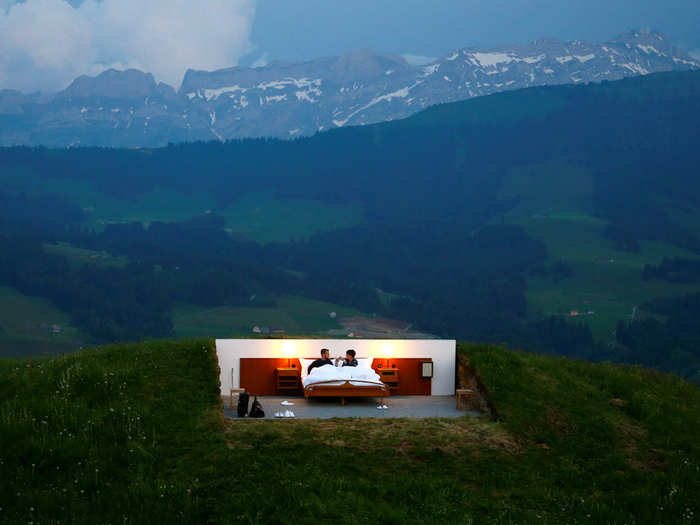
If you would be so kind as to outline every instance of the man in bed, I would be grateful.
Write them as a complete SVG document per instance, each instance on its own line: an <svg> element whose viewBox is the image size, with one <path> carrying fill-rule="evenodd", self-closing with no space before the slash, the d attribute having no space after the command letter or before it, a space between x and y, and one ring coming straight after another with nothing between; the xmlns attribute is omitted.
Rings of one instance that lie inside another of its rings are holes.
<svg viewBox="0 0 700 525"><path fill-rule="evenodd" d="M308 366L307 373L310 374L312 369L326 365L333 365L333 363L329 357L330 351L325 348L321 350L321 358L314 361Z"/></svg>
<svg viewBox="0 0 700 525"><path fill-rule="evenodd" d="M347 350L345 358L343 360L341 367L349 366L356 367L358 366L358 362L356 358L355 359L356 353L354 349ZM336 366L338 366L338 362L341 358L336 358Z"/></svg>

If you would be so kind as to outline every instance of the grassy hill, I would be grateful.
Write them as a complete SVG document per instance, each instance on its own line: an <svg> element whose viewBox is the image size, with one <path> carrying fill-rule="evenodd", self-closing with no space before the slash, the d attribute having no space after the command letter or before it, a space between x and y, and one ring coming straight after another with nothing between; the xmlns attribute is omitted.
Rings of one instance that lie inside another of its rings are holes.
<svg viewBox="0 0 700 525"><path fill-rule="evenodd" d="M501 418L497 421L467 417L454 420L225 421L222 415L215 352L211 340L109 346L46 360L0 360L0 522L162 523L175 522L305 523L309 522L472 523L694 523L699 509L696 495L700 489L700 389L673 376L636 368L597 365L463 343L457 350L479 373Z"/></svg>

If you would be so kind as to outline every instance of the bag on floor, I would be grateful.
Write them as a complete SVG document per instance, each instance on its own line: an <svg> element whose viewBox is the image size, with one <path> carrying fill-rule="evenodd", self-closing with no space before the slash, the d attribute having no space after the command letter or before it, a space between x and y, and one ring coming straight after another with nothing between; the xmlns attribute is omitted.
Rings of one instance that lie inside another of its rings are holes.
<svg viewBox="0 0 700 525"><path fill-rule="evenodd" d="M237 413L238 417L244 417L248 414L249 394L246 392L241 392L239 396L237 408Z"/></svg>
<svg viewBox="0 0 700 525"><path fill-rule="evenodd" d="M257 395L253 401L250 412L249 417L260 418L265 417L265 414L261 404L257 399Z"/></svg>

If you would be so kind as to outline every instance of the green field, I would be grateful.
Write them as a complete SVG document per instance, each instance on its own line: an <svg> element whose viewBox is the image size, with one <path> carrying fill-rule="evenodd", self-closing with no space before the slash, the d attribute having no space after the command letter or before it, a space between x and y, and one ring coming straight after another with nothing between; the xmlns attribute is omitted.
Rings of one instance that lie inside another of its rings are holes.
<svg viewBox="0 0 700 525"><path fill-rule="evenodd" d="M573 310L581 312L593 311L594 314L576 318L577 323L582 320L589 324L596 339L606 342L610 340L618 319L631 320L633 309L654 298L679 296L700 290L700 284L689 285L656 280L642 281L641 274L645 264L659 264L664 257L698 258L694 254L673 246L656 243L644 242L639 253L616 251L611 242L603 237L604 223L590 217L571 218L554 217L533 219L521 223L531 235L545 243L553 260L562 260L571 266L574 276L554 283L551 278L529 278L527 296L532 311L547 315L568 313Z"/></svg>
<svg viewBox="0 0 700 525"><path fill-rule="evenodd" d="M342 328L336 320L340 317L364 315L359 311L333 304L297 296L284 296L277 299L277 305L273 308L257 308L229 307L205 308L192 305L179 305L174 309L173 322L177 337L229 337L233 334L252 335L253 326L283 329L287 333L320 334L332 329ZM336 312L336 319L329 317L330 312Z"/></svg>
<svg viewBox="0 0 700 525"><path fill-rule="evenodd" d="M173 323L176 338L209 337L230 337L235 334L253 336L252 328L256 326L279 329L291 334L324 334L333 329L341 328L338 319L343 317L367 315L358 310L298 296L282 296L276 300L276 307L257 308L235 307L226 306L209 308L183 303L176 305L173 311ZM0 356L14 356L52 354L70 352L90 341L90 337L69 325L70 316L55 307L47 299L25 296L14 288L0 287ZM65 246L52 245L48 248L53 252L65 255L71 263L77 264L96 260L91 258L96 252ZM99 257L97 264L123 264L123 260ZM60 325L60 333L53 333L52 325ZM336 319L330 316L331 311L336 313Z"/></svg>
<svg viewBox="0 0 700 525"><path fill-rule="evenodd" d="M621 523L697 524L700 483L700 388L676 377L636 368L593 364L461 343L458 353L475 367L488 390L499 421L469 417L449 419L224 420L218 382L218 364L211 340L181 342L163 341L98 348L48 360L0 360L0 521L11 523L406 523L410 524L487 523Z"/></svg>
<svg viewBox="0 0 700 525"><path fill-rule="evenodd" d="M264 243L275 241L284 242L294 239L302 239L316 233L351 227L364 222L364 214L361 206L349 205L330 205L319 201L307 199L279 200L267 194L255 193L248 193L239 198L234 204L217 212L225 217L232 233L244 235L248 238Z"/></svg>
<svg viewBox="0 0 700 525"><path fill-rule="evenodd" d="M94 264L99 266L112 267L125 267L129 261L128 257L122 256L117 257L105 252L92 250L75 247L67 243L60 242L55 244L44 244L43 247L46 252L57 256L65 257L69 264L74 267L79 267L85 264Z"/></svg>
<svg viewBox="0 0 700 525"><path fill-rule="evenodd" d="M640 276L646 264L659 264L664 257L699 258L696 254L668 244L643 242L639 253L620 251L603 235L608 222L593 215L593 178L584 167L564 161L517 168L504 179L500 197L504 199L520 198L520 202L502 218L507 222L522 226L532 237L543 242L552 261L563 261L571 266L574 277L554 282L551 278L533 277L528 279L527 300L533 315L565 315L573 311L587 313L571 319L589 324L596 340L607 342L611 340L618 320L632 319L633 309L654 298L679 296L700 290L700 285L679 284L662 281L643 281ZM682 217L686 223L690 217Z"/></svg>
<svg viewBox="0 0 700 525"><path fill-rule="evenodd" d="M146 225L156 221L165 222L180 222L209 213L215 213L226 217L228 231L233 235L264 243L275 241L284 242L294 239L304 239L315 233L350 227L364 222L364 213L362 207L357 205L329 205L317 200L305 199L277 199L271 193L259 192L242 194L234 203L226 207L219 207L213 195L202 192L183 193L169 188L157 188L132 198L121 199L102 193L87 181L59 178L42 178L24 168L17 168L12 172L0 174L0 182L8 187L38 195L49 194L60 195L79 206L85 211L90 225L98 230L110 223L140 222Z"/></svg>
<svg viewBox="0 0 700 525"><path fill-rule="evenodd" d="M0 287L0 356L23 355L40 355L46 353L57 353L75 350L88 338L77 330L69 325L70 320L68 315L55 307L46 299L23 295L14 288ZM52 325L58 325L61 333L53 333Z"/></svg>

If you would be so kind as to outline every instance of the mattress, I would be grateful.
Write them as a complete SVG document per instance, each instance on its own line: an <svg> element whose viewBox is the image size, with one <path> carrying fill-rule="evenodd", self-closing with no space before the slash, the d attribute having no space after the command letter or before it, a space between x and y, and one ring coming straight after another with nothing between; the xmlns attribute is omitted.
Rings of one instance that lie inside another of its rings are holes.
<svg viewBox="0 0 700 525"><path fill-rule="evenodd" d="M324 366L312 369L311 373L306 376L302 381L304 387L323 382L323 386L339 386L349 382L352 386L363 387L374 387L383 385L377 373L372 368L348 367L337 367L330 365L324 365Z"/></svg>

